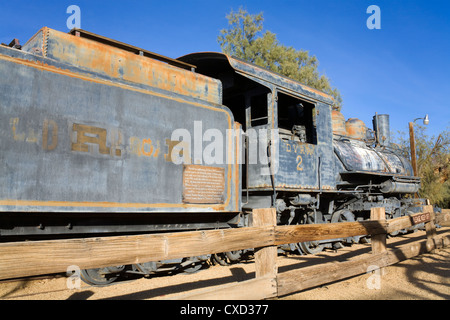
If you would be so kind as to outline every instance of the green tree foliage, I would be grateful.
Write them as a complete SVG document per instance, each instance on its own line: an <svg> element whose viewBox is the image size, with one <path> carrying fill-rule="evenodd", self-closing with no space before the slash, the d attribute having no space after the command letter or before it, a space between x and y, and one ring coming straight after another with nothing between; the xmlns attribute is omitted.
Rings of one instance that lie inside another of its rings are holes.
<svg viewBox="0 0 450 320"><path fill-rule="evenodd" d="M325 75L320 75L317 69L319 64L317 57L309 55L308 51L301 50L297 50L292 47L288 47L280 43L275 34L269 31L263 32L263 13L255 14L250 14L244 9L240 8L238 12L231 11L227 16L229 26L228 29L223 29L218 37L218 41L224 53L255 64L286 76L299 82L327 93L334 97L335 103L335 108L340 110L342 105L342 99L338 90L331 87L329 80Z"/></svg>
<svg viewBox="0 0 450 320"><path fill-rule="evenodd" d="M419 125L415 125L414 130L416 150L418 175L421 177L421 187L418 193L420 197L430 199L431 203L443 208L450 208L450 130L445 130L436 138L435 136L429 137L426 133L426 127ZM400 136L396 141L404 151L407 158L410 159L410 142L409 133L398 132Z"/></svg>

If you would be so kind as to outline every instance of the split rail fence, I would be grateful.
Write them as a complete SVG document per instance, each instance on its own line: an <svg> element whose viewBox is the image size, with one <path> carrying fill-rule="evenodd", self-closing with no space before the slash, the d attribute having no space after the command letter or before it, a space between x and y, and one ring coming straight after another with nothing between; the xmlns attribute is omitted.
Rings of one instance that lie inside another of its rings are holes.
<svg viewBox="0 0 450 320"><path fill-rule="evenodd" d="M437 236L435 222L448 226L450 221L450 210L445 210L436 217L431 206L424 206L423 212L386 221L384 208L372 208L370 221L288 226L276 226L276 209L257 209L253 211L253 226L244 228L123 236L8 243L0 243L0 280L55 273L66 272L67 268L74 265L82 269L141 263L255 248L255 279L228 284L175 297L177 299L216 299L251 300L271 298L288 294L353 276L366 273L370 265L382 268L450 244L450 235ZM370 235L372 252L348 261L327 263L279 273L277 265L277 246L283 244ZM420 241L394 249L388 249L386 245L387 234L419 224L425 222L426 232L426 240Z"/></svg>

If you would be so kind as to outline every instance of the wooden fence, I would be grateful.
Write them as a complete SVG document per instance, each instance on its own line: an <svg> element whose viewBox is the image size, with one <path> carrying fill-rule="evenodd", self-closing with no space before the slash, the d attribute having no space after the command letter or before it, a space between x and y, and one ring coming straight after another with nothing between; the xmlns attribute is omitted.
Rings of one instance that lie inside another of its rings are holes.
<svg viewBox="0 0 450 320"><path fill-rule="evenodd" d="M95 268L117 265L132 264L217 253L251 248L255 248L255 264L256 275L254 279L222 286L196 293L177 297L177 299L262 299L280 296L367 272L369 266L385 267L434 249L449 245L450 236L436 237L435 218L432 206L425 206L423 212L408 216L389 220L385 219L384 208L372 208L370 221L333 223L327 224L287 226L276 226L276 213L274 209L258 209L253 211L253 226L245 228L124 236L7 243L0 243L0 279L7 279L61 272L66 272L68 266L75 265L82 269ZM277 262L277 246L282 244L360 236L361 235L372 235L372 254L350 261L326 264L278 273ZM386 249L386 237L388 233L410 227L423 222L426 226L427 239L393 250ZM438 216L440 223L448 224L450 212L446 211Z"/></svg>

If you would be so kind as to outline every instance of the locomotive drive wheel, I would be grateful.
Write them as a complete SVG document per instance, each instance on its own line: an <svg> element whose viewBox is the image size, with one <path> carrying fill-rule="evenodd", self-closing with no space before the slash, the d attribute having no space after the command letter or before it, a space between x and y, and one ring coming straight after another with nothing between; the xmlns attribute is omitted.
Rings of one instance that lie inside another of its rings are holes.
<svg viewBox="0 0 450 320"><path fill-rule="evenodd" d="M298 243L299 246L302 251L307 254L317 254L323 251L324 247L324 245L319 243L318 241L311 241L307 242L304 242ZM307 220L306 218L305 224L310 224L323 223L322 215L320 211L318 211L316 215L312 214L308 215Z"/></svg>
<svg viewBox="0 0 450 320"><path fill-rule="evenodd" d="M214 254L213 257L214 261L223 266L227 266L235 262L239 262L242 256L242 252L243 251L239 250L237 251L233 251L222 253Z"/></svg>
<svg viewBox="0 0 450 320"><path fill-rule="evenodd" d="M343 209L337 211L333 213L331 220L331 223L344 222L353 222L355 221L355 217L353 213L349 210L347 209ZM343 242L350 244L353 243L358 243L361 236L353 236L355 237L350 237L343 239L345 241L341 242L336 242L334 245L335 248L341 248L344 246Z"/></svg>
<svg viewBox="0 0 450 320"><path fill-rule="evenodd" d="M228 266L229 264L226 257L225 253L218 253L213 255L214 261L218 263L220 265L224 266Z"/></svg>
<svg viewBox="0 0 450 320"><path fill-rule="evenodd" d="M234 251L226 252L225 254L231 263L232 262L237 262L241 259L242 253L239 249L238 251Z"/></svg>

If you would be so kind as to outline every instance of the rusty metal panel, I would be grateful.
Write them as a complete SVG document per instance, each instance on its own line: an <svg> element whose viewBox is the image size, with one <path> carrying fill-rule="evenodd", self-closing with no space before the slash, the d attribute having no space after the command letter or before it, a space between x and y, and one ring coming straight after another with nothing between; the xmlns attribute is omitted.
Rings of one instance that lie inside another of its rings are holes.
<svg viewBox="0 0 450 320"><path fill-rule="evenodd" d="M353 140L335 140L333 143L336 154L339 159L343 164L347 171L360 171L386 173L397 175L410 176L412 171L409 162L405 159L387 149L373 148L367 147L364 142Z"/></svg>
<svg viewBox="0 0 450 320"><path fill-rule="evenodd" d="M359 119L353 118L351 118L347 120L345 124L346 128L346 132L348 136L349 137L353 139L362 140L366 139L366 133L367 129L364 123L364 122Z"/></svg>
<svg viewBox="0 0 450 320"><path fill-rule="evenodd" d="M178 60L174 59L140 48L131 45L112 39L99 35L90 32L85 30L74 28L69 33L78 37L81 37L89 39L111 46L143 56L149 57L161 61L165 62L171 65L193 71L197 67L194 65L182 62Z"/></svg>
<svg viewBox="0 0 450 320"><path fill-rule="evenodd" d="M347 170L352 171L373 171L388 172L388 168L380 158L375 152L363 146L363 143L356 145L356 142L347 140L345 141L335 141L334 144L336 153L343 163Z"/></svg>
<svg viewBox="0 0 450 320"><path fill-rule="evenodd" d="M40 54L45 57L103 76L107 77L115 81L120 80L131 83L144 85L203 100L211 103L222 104L221 85L220 81L180 68L168 64L160 61L96 41L61 32L45 27L40 30L34 37L23 46L23 51Z"/></svg>
<svg viewBox="0 0 450 320"><path fill-rule="evenodd" d="M332 126L333 134L339 135L341 136L345 136L347 135L346 124L345 118L341 112L336 110L332 110Z"/></svg>
<svg viewBox="0 0 450 320"><path fill-rule="evenodd" d="M183 176L183 203L197 203L199 204L203 203L218 204L224 202L225 190L225 172L224 168L207 166L193 165L184 165Z"/></svg>
<svg viewBox="0 0 450 320"><path fill-rule="evenodd" d="M240 189L235 177L239 177L238 167L232 162L214 165L224 171L224 195L221 203L211 204L193 204L183 202L183 165L172 163L170 153L173 143L171 136L175 129L183 128L194 136L196 120L203 119L203 130L216 129L226 136L226 132L235 126L230 110L222 106L168 92L166 94L99 78L82 72L75 67L37 55L0 46L0 211L95 212L202 212L223 211L234 212L240 207L239 198ZM226 144L227 150L236 150L235 140L230 139Z"/></svg>

